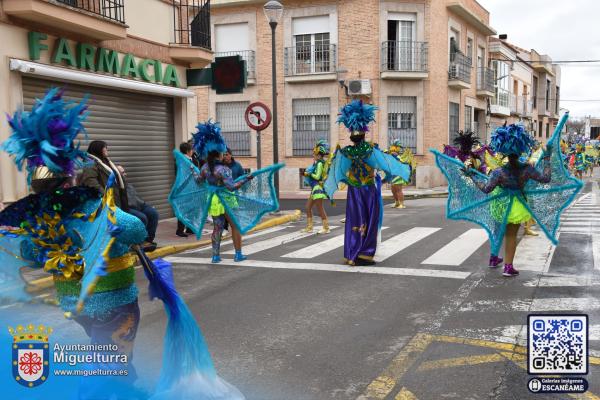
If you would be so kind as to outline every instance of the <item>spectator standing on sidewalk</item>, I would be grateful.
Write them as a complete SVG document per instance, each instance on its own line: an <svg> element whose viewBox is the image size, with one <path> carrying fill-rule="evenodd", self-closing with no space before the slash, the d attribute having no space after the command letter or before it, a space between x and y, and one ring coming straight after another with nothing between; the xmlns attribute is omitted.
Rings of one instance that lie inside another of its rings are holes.
<svg viewBox="0 0 600 400"><path fill-rule="evenodd" d="M192 144L188 142L182 142L179 149L181 153L185 155L196 167L201 168L202 164L202 160L200 160L194 152ZM182 222L178 220L177 225L176 235L180 237L188 237L188 235L193 233L190 229L185 226Z"/></svg>
<svg viewBox="0 0 600 400"><path fill-rule="evenodd" d="M143 246L145 251L152 251L156 249L157 245L155 239L159 216L155 208L151 206L141 199L135 188L127 179L127 174L124 168L120 165L116 167L123 178L124 177L129 209L129 213L140 219L146 228L148 235Z"/></svg>
<svg viewBox="0 0 600 400"><path fill-rule="evenodd" d="M232 174L232 178L234 181L240 177L246 175L242 166L239 162L234 159L231 149L228 146L226 152L223 156L223 163L231 170Z"/></svg>

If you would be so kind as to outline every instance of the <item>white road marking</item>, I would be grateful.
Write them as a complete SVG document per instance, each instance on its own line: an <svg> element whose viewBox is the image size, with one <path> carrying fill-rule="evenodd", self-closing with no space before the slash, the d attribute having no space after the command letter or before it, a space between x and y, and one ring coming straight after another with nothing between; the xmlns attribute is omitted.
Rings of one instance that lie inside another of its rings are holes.
<svg viewBox="0 0 600 400"><path fill-rule="evenodd" d="M486 231L483 229L470 229L447 244L435 253L420 264L459 266L485 243L488 238Z"/></svg>
<svg viewBox="0 0 600 400"><path fill-rule="evenodd" d="M596 310L600 310L600 299L593 297L584 297L580 298L551 298L523 299L507 301L489 300L483 300L468 302L462 305L459 311L464 312L549 312L572 311L582 311L587 312Z"/></svg>
<svg viewBox="0 0 600 400"><path fill-rule="evenodd" d="M576 233L587 234L589 235L595 233L600 233L600 228L598 228L587 226L589 227L579 227L581 228L575 227L564 227L566 228L559 230L563 233Z"/></svg>
<svg viewBox="0 0 600 400"><path fill-rule="evenodd" d="M339 264L306 263L280 262L256 260L247 260L237 263L230 260L224 260L215 266L222 265L245 267L280 269L335 272L359 273L389 275L425 277L455 279L465 279L472 273L466 272L442 270L402 268L378 267L352 267ZM179 257L169 257L165 260L175 264L179 263L186 264L211 264L211 259L207 258Z"/></svg>
<svg viewBox="0 0 600 400"><path fill-rule="evenodd" d="M542 276L541 278L528 281L524 283L524 286L531 287L579 287L600 286L600 279L592 277L568 276Z"/></svg>
<svg viewBox="0 0 600 400"><path fill-rule="evenodd" d="M549 268L554 252L556 247L542 234L538 236L528 236L521 239L517 247L515 257L513 263L518 270L541 272L547 272Z"/></svg>
<svg viewBox="0 0 600 400"><path fill-rule="evenodd" d="M381 262L387 259L397 253L418 242L424 238L440 230L442 228L418 227L414 227L400 234L394 236L383 242L378 247L374 258L376 262Z"/></svg>
<svg viewBox="0 0 600 400"><path fill-rule="evenodd" d="M318 243L284 255L281 257L288 258L311 259L326 253L334 250L344 245L344 234L322 241ZM382 230L388 229L390 227L382 227Z"/></svg>
<svg viewBox="0 0 600 400"><path fill-rule="evenodd" d="M282 245L289 242L302 239L308 237L313 236L317 234L318 229L316 229L311 233L304 233L299 231L271 238L246 245L243 246L243 254L250 255L266 250ZM222 254L234 254L236 250L232 249L221 253ZM340 226L331 226L330 229L333 230Z"/></svg>
<svg viewBox="0 0 600 400"><path fill-rule="evenodd" d="M263 230L242 237L244 240L247 239L261 236L265 235L286 229L288 226L279 226ZM190 254L204 252L212 249L210 245L197 249L187 251L181 254ZM221 242L221 246L232 244L232 240L229 240Z"/></svg>

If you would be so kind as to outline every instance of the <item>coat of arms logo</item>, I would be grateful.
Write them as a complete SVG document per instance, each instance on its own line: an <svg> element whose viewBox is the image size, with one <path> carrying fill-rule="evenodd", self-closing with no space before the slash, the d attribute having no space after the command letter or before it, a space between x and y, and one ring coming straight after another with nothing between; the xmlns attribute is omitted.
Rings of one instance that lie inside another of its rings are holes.
<svg viewBox="0 0 600 400"><path fill-rule="evenodd" d="M12 371L14 379L23 386L32 388L40 385L46 381L49 375L49 348L48 337L53 332L52 328L47 327L40 325L36 327L31 323L26 327L19 325L14 329L9 326L9 332L13 336L12 351Z"/></svg>

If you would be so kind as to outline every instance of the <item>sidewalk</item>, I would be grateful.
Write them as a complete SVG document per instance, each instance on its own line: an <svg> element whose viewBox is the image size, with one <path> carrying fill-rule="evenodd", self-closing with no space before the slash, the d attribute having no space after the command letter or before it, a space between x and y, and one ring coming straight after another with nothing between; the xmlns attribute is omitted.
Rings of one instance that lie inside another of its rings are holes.
<svg viewBox="0 0 600 400"><path fill-rule="evenodd" d="M448 194L448 186L443 186L425 189L418 189L413 186L404 187L403 192L405 196L405 199L415 199L431 197L446 197ZM281 199L304 199L308 198L309 190L298 190L296 191L281 191ZM339 190L334 195L334 199L337 200L346 198L346 190ZM382 195L384 199L393 199L391 190L387 189L382 190Z"/></svg>

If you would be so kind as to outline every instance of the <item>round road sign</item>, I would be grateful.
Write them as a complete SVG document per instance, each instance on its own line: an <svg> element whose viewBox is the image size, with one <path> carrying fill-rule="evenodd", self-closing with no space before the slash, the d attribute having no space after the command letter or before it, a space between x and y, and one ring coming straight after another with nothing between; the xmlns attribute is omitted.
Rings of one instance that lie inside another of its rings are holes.
<svg viewBox="0 0 600 400"><path fill-rule="evenodd" d="M260 102L255 102L250 104L247 108L245 112L245 119L248 126L252 129L259 131L266 129L270 124L272 119L270 109L264 103Z"/></svg>

